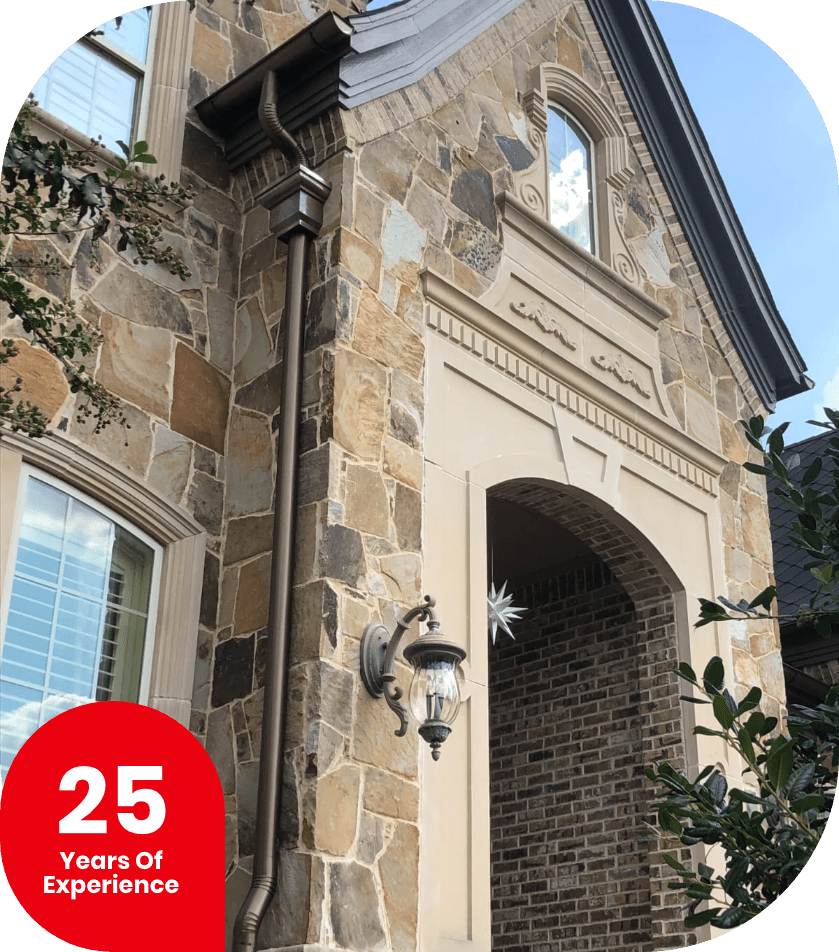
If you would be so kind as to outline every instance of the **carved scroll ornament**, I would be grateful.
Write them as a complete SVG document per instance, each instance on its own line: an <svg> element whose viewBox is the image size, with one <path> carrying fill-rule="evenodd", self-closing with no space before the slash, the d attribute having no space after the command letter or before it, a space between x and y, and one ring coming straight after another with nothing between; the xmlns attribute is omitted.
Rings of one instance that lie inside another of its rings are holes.
<svg viewBox="0 0 839 952"><path fill-rule="evenodd" d="M572 350L576 350L577 345L571 338L567 330L556 317L552 315L544 304L535 302L511 302L510 307L514 312L527 319L533 321L546 332L556 336L562 344Z"/></svg>
<svg viewBox="0 0 839 952"><path fill-rule="evenodd" d="M593 357L592 362L601 369L614 375L623 383L630 385L644 397L648 398L652 395L644 385L637 374L627 363L622 354L612 354Z"/></svg>

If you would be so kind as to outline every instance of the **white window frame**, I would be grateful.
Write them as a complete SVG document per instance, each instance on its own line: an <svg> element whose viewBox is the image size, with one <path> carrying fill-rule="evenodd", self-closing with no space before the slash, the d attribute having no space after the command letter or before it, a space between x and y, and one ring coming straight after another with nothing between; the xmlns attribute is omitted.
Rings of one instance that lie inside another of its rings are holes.
<svg viewBox="0 0 839 952"><path fill-rule="evenodd" d="M575 114L559 103L552 100L548 102L547 158L548 162L548 186L549 220L551 219L550 200L550 178L551 172L550 145L550 114L553 113L559 120L567 125L575 134L579 133L578 137L585 148L586 154L588 183L590 242L591 247L587 250L597 257L600 243L598 221L597 178L597 165L594 141L588 130Z"/></svg>
<svg viewBox="0 0 839 952"><path fill-rule="evenodd" d="M54 488L91 508L105 518L124 529L132 536L147 545L153 552L153 564L148 606L147 621L138 691L138 703L148 703L156 628L163 547L141 529L87 494L44 471L22 463L18 480L14 529L8 556L9 563L0 606L0 659L4 648L11 596L24 510L26 502L28 479L35 479Z"/></svg>
<svg viewBox="0 0 839 952"><path fill-rule="evenodd" d="M574 71L559 64L546 63L534 68L531 79L531 89L522 97L529 122L528 142L537 158L531 167L519 175L518 194L534 216L550 222L548 132L548 110L553 106L569 115L589 137L590 147L594 229L592 253L588 252L556 229L568 248L596 259L609 267L632 285L641 286L639 268L624 238L622 221L625 213L624 191L632 176L628 135L623 124L613 108Z"/></svg>
<svg viewBox="0 0 839 952"><path fill-rule="evenodd" d="M27 465L64 483L74 494L85 495L125 521L133 534L145 533L161 548L159 586L154 620L155 642L149 654L149 671L146 703L188 727L191 710L207 532L187 511L165 499L126 470L90 449L57 434L34 440L19 433L3 432L0 448L0 604L6 606L14 570L12 551L19 527L18 514L22 473Z"/></svg>
<svg viewBox="0 0 839 952"><path fill-rule="evenodd" d="M147 141L150 153L157 158L157 164L146 168L155 176L162 174L167 181L179 181L181 169L194 24L187 0L155 4L153 19L139 115L136 122L133 141ZM86 147L90 141L84 134L46 111L38 107L32 131L40 137L50 139L64 138L81 147ZM100 37L82 41L106 50L108 55L132 63L132 71L136 69L136 61ZM113 164L110 151L103 148L104 164Z"/></svg>

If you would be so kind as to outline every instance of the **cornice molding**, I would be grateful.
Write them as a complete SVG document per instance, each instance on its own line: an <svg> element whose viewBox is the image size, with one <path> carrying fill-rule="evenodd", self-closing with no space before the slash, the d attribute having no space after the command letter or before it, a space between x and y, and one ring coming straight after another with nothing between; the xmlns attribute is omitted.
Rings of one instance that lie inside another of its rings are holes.
<svg viewBox="0 0 839 952"><path fill-rule="evenodd" d="M805 375L806 367L776 307L767 284L740 223L663 40L644 0L587 0L592 17L652 155L721 318L762 400L772 410L776 401L805 391L813 385Z"/></svg>
<svg viewBox="0 0 839 952"><path fill-rule="evenodd" d="M427 270L421 274L423 292L427 303L426 324L436 333L550 402L566 408L636 452L711 495L716 495L716 482L728 460L699 443L667 421L655 415L630 397L597 382L591 373L542 345L433 271Z"/></svg>

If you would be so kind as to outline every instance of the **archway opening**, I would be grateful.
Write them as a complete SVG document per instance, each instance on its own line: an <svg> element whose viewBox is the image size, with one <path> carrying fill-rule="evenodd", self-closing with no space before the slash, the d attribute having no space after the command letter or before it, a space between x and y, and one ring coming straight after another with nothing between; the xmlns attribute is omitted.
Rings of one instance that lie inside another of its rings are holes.
<svg viewBox="0 0 839 952"><path fill-rule="evenodd" d="M498 589L505 581L514 605L523 606L520 620L511 623L514 638L500 631L489 651L490 785L492 940L495 952L629 948L639 952L688 944L694 938L680 934L678 898L663 888L666 877L656 842L647 837L651 794L643 773L644 765L660 755L681 764L684 760L677 678L676 625L673 594L646 552L605 513L565 488L518 480L494 487L487 495L488 576Z"/></svg>

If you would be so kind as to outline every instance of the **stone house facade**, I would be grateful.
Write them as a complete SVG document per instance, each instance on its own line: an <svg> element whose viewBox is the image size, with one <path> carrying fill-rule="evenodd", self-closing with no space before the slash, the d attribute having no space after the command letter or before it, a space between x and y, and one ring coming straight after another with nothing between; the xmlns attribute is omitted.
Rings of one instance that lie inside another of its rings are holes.
<svg viewBox="0 0 839 952"><path fill-rule="evenodd" d="M8 588L15 560L17 492L27 472L42 471L150 537L161 576L142 700L171 714L203 740L217 767L226 797L228 931L250 888L260 833L258 800L266 682L277 664L270 607L277 533L290 541L291 591L279 830L279 890L261 922L257 948L409 952L682 947L705 935L684 934L677 898L666 893L657 845L638 838L648 802L641 766L656 755L687 766L715 762L737 777L729 752L691 732L695 710L679 703L678 659L699 667L721 654L737 688L761 684L770 714L786 703L778 636L770 626L690 630L697 596L752 597L772 580L772 557L764 482L741 468L749 453L736 423L807 387L803 365L770 298L644 0L410 0L365 14L363 1L217 0L211 5L163 4L158 17L145 135L165 172L195 189L192 205L164 209L167 237L192 271L186 283L103 244L56 248L74 266L44 291L73 299L102 334L96 377L122 399L132 429L92 435L51 358L22 344L17 369L52 422L52 435L38 441L2 433L2 579ZM434 594L447 634L466 649L461 712L436 764L414 730L395 738L393 716L366 692L359 677L360 635L375 620L389 628L427 593ZM549 117L557 106L589 137L594 240L588 250L551 223ZM296 451L282 443L282 407L292 281L302 288L301 406ZM486 587L506 582L525 611L511 640L487 641ZM288 464L296 474L294 506L275 506L276 473ZM306 255L290 265L301 232ZM61 124L42 113L44 134Z"/></svg>

